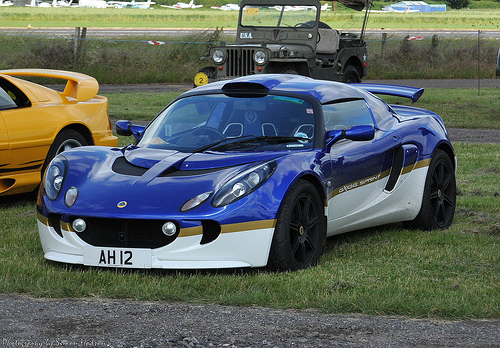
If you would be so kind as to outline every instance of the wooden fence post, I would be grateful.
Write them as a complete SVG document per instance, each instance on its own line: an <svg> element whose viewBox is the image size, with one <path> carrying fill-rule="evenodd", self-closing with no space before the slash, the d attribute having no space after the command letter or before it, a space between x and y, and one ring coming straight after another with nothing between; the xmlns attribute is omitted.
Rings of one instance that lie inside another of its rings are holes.
<svg viewBox="0 0 500 348"><path fill-rule="evenodd" d="M86 36L87 27L83 27L81 31L80 32L80 27L75 27L74 57L74 61L75 65L76 65L82 56L83 52L83 47Z"/></svg>
<svg viewBox="0 0 500 348"><path fill-rule="evenodd" d="M387 37L387 33L382 33L382 43L381 52L383 62L385 60L386 50Z"/></svg>

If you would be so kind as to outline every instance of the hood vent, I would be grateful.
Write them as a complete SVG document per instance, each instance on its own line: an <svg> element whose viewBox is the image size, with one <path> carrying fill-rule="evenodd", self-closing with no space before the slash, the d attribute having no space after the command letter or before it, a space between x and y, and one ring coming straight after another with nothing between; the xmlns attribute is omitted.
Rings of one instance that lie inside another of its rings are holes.
<svg viewBox="0 0 500 348"><path fill-rule="evenodd" d="M226 168L227 167L219 168L198 169L196 170L178 170L174 167L170 167L164 172L159 176L163 177L167 176L180 177L184 177L201 175L213 173L221 170Z"/></svg>
<svg viewBox="0 0 500 348"><path fill-rule="evenodd" d="M115 173L120 174L132 176L141 176L149 169L133 165L126 160L125 157L118 157L113 164L112 169Z"/></svg>

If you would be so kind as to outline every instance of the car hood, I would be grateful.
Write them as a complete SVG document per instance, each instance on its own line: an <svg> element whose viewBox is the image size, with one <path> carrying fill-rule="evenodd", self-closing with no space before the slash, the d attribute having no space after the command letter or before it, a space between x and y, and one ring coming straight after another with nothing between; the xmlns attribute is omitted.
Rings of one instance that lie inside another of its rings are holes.
<svg viewBox="0 0 500 348"><path fill-rule="evenodd" d="M71 213L83 216L118 216L132 214L138 218L144 218L164 214L171 216L177 215L182 204L200 194L208 192L215 192L234 176L254 165L281 157L290 153L276 152L248 153L224 153L220 152L186 153L175 151L140 148L131 146L121 149L113 149L101 147L82 147L69 150L60 155L67 159L68 171L64 184L63 193L72 185L79 190L78 199L71 208ZM64 213L68 209L64 202L64 194L59 199L52 201L45 199L46 204L52 212ZM205 204L203 208L198 208L196 212L210 211L210 204ZM116 206L121 201L127 201L127 209Z"/></svg>
<svg viewBox="0 0 500 348"><path fill-rule="evenodd" d="M127 162L134 166L149 169L161 162L165 167L173 166L178 170L193 170L214 169L242 165L250 163L270 160L278 157L282 155L273 152L253 153L238 153L216 152L192 153L185 153L177 151L152 149L129 146L123 149L122 152Z"/></svg>

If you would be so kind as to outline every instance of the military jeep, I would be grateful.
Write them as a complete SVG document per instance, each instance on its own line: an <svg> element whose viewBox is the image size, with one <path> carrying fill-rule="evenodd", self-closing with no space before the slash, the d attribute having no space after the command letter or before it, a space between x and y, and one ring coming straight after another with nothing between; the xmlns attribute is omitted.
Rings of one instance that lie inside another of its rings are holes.
<svg viewBox="0 0 500 348"><path fill-rule="evenodd" d="M367 48L363 37L366 15L360 36L350 33L344 33L332 28L326 23L320 21L322 6L319 0L243 0L240 5L239 19L235 44L227 44L223 42L209 50L202 60L211 61L212 65L202 68L194 78L195 87L215 81L230 79L242 76L265 73L288 73L304 75L319 79L349 82L359 82L367 73ZM368 0L338 0L350 8L361 10L369 4ZM322 10L326 10L329 5L325 4Z"/></svg>

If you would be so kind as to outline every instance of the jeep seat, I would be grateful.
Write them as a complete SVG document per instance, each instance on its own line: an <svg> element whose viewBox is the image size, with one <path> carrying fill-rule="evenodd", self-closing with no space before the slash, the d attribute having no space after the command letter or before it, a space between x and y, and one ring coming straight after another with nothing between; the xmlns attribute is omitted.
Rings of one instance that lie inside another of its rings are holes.
<svg viewBox="0 0 500 348"><path fill-rule="evenodd" d="M319 28L318 31L319 37L319 41L316 47L316 54L335 54L339 48L340 40L340 34L338 30L332 29L327 29Z"/></svg>

